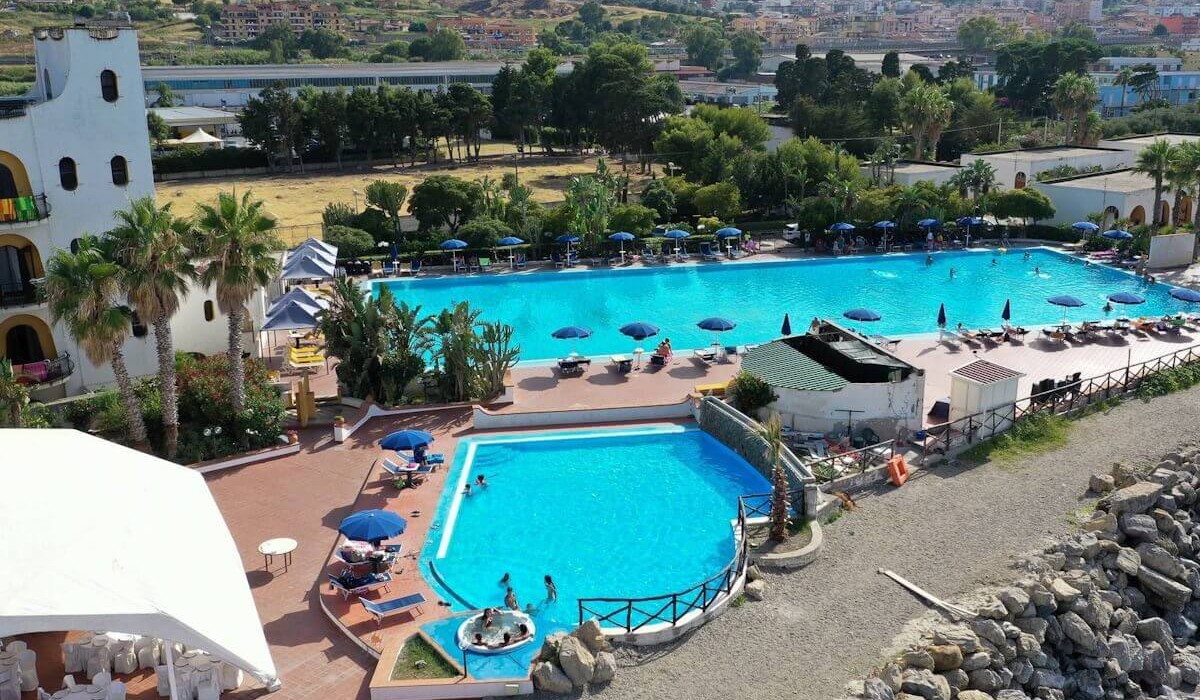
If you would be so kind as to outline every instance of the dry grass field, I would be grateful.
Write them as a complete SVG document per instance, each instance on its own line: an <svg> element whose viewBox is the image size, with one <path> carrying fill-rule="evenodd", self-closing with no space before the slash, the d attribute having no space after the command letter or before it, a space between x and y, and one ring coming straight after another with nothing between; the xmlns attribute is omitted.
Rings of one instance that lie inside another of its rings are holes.
<svg viewBox="0 0 1200 700"><path fill-rule="evenodd" d="M320 171L308 174L272 175L157 183L158 200L172 203L177 212L190 214L197 202L213 200L219 192L233 190L240 192L249 190L265 201L267 209L277 218L281 226L296 226L320 223L322 210L330 202L354 203L356 189L361 207L364 188L371 182L378 179L400 182L412 188L430 174L448 174L468 180L478 179L486 175L498 180L504 173L513 171L512 160L500 162L485 162L457 167L425 167L393 169L385 167L347 172ZM536 158L519 165L520 182L533 189L535 200L542 202L557 202L563 198L562 192L572 176L594 172L596 158L571 158L548 162Z"/></svg>

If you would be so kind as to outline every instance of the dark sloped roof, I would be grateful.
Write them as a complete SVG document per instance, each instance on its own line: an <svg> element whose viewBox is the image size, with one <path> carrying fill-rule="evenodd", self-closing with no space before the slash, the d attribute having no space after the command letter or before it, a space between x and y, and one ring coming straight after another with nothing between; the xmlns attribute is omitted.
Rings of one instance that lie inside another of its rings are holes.
<svg viewBox="0 0 1200 700"><path fill-rule="evenodd" d="M988 384L1023 376L1021 373L1006 367L984 360L977 360L952 371L952 374L983 384Z"/></svg>
<svg viewBox="0 0 1200 700"><path fill-rule="evenodd" d="M847 385L847 380L786 342L778 340L754 348L742 359L742 369L758 377L773 387L817 391L836 391Z"/></svg>

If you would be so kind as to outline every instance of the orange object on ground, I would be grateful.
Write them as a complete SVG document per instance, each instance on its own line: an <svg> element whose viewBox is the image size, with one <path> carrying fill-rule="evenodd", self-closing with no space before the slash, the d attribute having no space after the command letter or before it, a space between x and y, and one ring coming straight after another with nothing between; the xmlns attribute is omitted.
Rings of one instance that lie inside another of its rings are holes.
<svg viewBox="0 0 1200 700"><path fill-rule="evenodd" d="M907 480L909 476L909 472L903 456L897 454L887 461L887 469L890 481L897 486L903 485Z"/></svg>

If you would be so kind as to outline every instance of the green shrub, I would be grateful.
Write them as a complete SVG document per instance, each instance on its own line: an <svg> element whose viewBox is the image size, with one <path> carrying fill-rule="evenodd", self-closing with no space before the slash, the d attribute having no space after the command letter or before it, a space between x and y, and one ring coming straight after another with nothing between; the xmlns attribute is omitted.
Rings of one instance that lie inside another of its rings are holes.
<svg viewBox="0 0 1200 700"><path fill-rule="evenodd" d="M339 256L345 258L355 258L375 251L376 242L369 233L363 230L346 226L335 225L327 227L324 237L325 241L338 247Z"/></svg>
<svg viewBox="0 0 1200 700"><path fill-rule="evenodd" d="M970 461L982 461L989 460L1005 462L1053 449L1065 444L1071 423L1066 417L1047 412L1037 412L1014 421L1010 430L997 437L986 440L964 452L962 457Z"/></svg>
<svg viewBox="0 0 1200 700"><path fill-rule="evenodd" d="M745 371L740 371L731 381L728 389L732 396L733 403L736 408L747 415L753 415L757 410L766 406L778 398L771 386L757 376Z"/></svg>
<svg viewBox="0 0 1200 700"><path fill-rule="evenodd" d="M1148 401L1152 398L1162 396L1200 384L1200 362L1192 362L1158 372L1146 378L1139 386L1136 393L1139 398Z"/></svg>
<svg viewBox="0 0 1200 700"><path fill-rule="evenodd" d="M218 149L204 149L193 147L184 147L153 158L154 171L159 174L164 174L211 170L221 170L266 167L267 161L265 154L261 151L256 149L230 148Z"/></svg>
<svg viewBox="0 0 1200 700"><path fill-rule="evenodd" d="M322 222L326 227L337 226L342 226L353 227L357 215L351 205L343 202L330 202L326 206L322 214Z"/></svg>

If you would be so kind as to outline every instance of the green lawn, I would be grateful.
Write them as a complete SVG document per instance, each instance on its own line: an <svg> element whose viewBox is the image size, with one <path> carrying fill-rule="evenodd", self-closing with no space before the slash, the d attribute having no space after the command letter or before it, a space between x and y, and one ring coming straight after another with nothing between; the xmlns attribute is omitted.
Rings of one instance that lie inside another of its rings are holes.
<svg viewBox="0 0 1200 700"><path fill-rule="evenodd" d="M440 678L454 678L460 675L456 668L451 664L420 635L414 635L405 644L398 655L391 676L392 680L406 680Z"/></svg>

